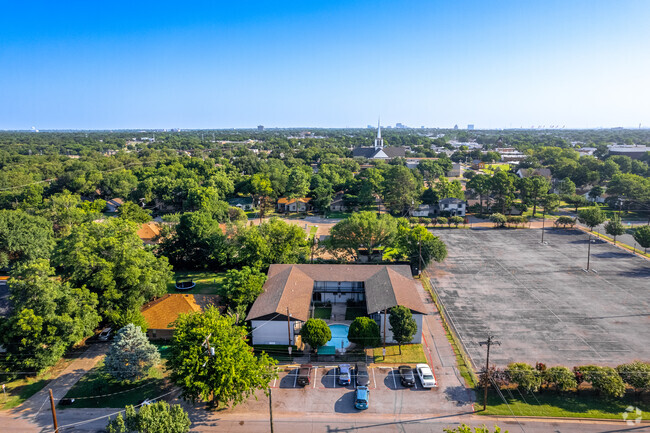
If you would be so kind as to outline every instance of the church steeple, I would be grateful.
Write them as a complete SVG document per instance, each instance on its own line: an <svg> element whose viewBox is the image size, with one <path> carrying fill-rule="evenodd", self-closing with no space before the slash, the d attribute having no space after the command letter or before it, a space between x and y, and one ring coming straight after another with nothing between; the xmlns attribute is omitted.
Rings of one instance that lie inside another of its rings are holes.
<svg viewBox="0 0 650 433"><path fill-rule="evenodd" d="M381 131L380 120L378 120L378 125L377 136L375 140L375 149L383 149L383 139L381 136Z"/></svg>

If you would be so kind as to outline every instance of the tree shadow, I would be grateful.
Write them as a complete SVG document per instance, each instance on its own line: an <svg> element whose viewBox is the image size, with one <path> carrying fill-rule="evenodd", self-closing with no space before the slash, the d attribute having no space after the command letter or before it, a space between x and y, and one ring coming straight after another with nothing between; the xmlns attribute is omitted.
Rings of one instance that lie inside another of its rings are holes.
<svg viewBox="0 0 650 433"><path fill-rule="evenodd" d="M462 386L456 386L454 387L449 387L444 390L444 393L448 401L452 401L456 403L456 406L463 406L472 403L471 397L469 393L468 394L468 389Z"/></svg>
<svg viewBox="0 0 650 433"><path fill-rule="evenodd" d="M330 389L339 387L343 387L342 386L337 384L337 379L338 375L337 370L339 369L335 367L335 368L330 369L326 374L321 376L321 382L324 387Z"/></svg>
<svg viewBox="0 0 650 433"><path fill-rule="evenodd" d="M297 378L299 370L299 369L295 368L297 369L292 369L289 373L280 379L279 384L279 388L294 388L299 387L296 382L297 382Z"/></svg>

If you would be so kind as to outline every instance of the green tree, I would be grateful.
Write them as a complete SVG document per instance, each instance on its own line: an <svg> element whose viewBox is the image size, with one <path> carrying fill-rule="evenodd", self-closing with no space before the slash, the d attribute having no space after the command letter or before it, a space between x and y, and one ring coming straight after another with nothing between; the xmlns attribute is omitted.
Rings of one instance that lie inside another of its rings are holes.
<svg viewBox="0 0 650 433"><path fill-rule="evenodd" d="M634 361L627 364L622 364L616 367L616 370L621 377L623 381L634 388L638 396L640 392L650 389L650 362Z"/></svg>
<svg viewBox="0 0 650 433"><path fill-rule="evenodd" d="M524 203L533 205L533 217L535 217L537 207L540 197L545 196L550 188L550 183L542 176L537 175L526 178L519 179L519 187L522 200Z"/></svg>
<svg viewBox="0 0 650 433"><path fill-rule="evenodd" d="M475 193L473 194L479 195L481 213L483 213L483 199L489 194L491 185L490 184L490 176L482 174L475 174L467 183L466 187Z"/></svg>
<svg viewBox="0 0 650 433"><path fill-rule="evenodd" d="M438 224L442 226L446 224L448 224L448 218L444 217L436 217L435 219L437 224Z"/></svg>
<svg viewBox="0 0 650 433"><path fill-rule="evenodd" d="M118 208L118 217L135 222L141 224L149 222L151 219L151 211L143 208L132 202L128 201Z"/></svg>
<svg viewBox="0 0 650 433"><path fill-rule="evenodd" d="M451 182L445 177L441 177L433 184L432 188L436 191L437 195L440 199L449 198L456 198L464 200L464 193L460 181L456 180Z"/></svg>
<svg viewBox="0 0 650 433"><path fill-rule="evenodd" d="M137 413L133 406L127 406L125 409L125 417L120 412L114 420L109 419L106 429L107 433L186 433L190 431L191 422L188 415L179 404L171 405L163 401L159 401L148 405L141 406Z"/></svg>
<svg viewBox="0 0 650 433"><path fill-rule="evenodd" d="M131 170L126 170L121 170L113 171L104 175L101 181L101 188L105 197L112 198L118 197L127 198L138 185L138 180Z"/></svg>
<svg viewBox="0 0 650 433"><path fill-rule="evenodd" d="M597 368L592 368L586 371L585 375L585 380L591 383L593 389L607 397L622 397L625 392L625 386L621 377L615 369L610 367L595 367Z"/></svg>
<svg viewBox="0 0 650 433"><path fill-rule="evenodd" d="M575 184L570 178L566 177L559 183L558 188L559 193L564 196L568 196L575 195L576 191L576 186Z"/></svg>
<svg viewBox="0 0 650 433"><path fill-rule="evenodd" d="M541 380L540 373L527 363L510 363L508 366L508 373L511 381L517 384L519 388L529 391L537 391L541 384Z"/></svg>
<svg viewBox="0 0 650 433"><path fill-rule="evenodd" d="M243 319L244 314L247 309L263 291L263 286L266 280L266 275L255 268L245 266L240 270L232 269L227 272L222 283L222 291L231 310L237 313L239 318Z"/></svg>
<svg viewBox="0 0 650 433"><path fill-rule="evenodd" d="M404 166L398 165L394 165L384 172L383 192L384 204L389 211L393 213L406 214L408 210L418 205L422 187L421 182L417 179L412 170Z"/></svg>
<svg viewBox="0 0 650 433"><path fill-rule="evenodd" d="M484 425L477 427L473 428L465 424L461 424L460 426L453 428L447 428L443 429L444 433L502 433L501 428L497 426L495 426L494 432L491 431L491 429ZM502 432L504 433L508 433L508 430Z"/></svg>
<svg viewBox="0 0 650 433"><path fill-rule="evenodd" d="M171 380L182 389L183 397L193 402L210 399L215 406L221 403L235 405L239 404L258 390L268 391L270 381L278 376L274 368L276 362L265 353L256 357L252 349L247 343L248 331L244 328L236 325L235 317L221 315L215 307L209 307L202 313L181 314L175 322L175 331L172 339L170 354L167 365L171 372ZM207 339L214 354L210 353L204 343Z"/></svg>
<svg viewBox="0 0 650 433"><path fill-rule="evenodd" d="M489 185L490 189L490 193L495 202L495 206L501 209L501 213L504 214L509 210L515 197L515 179L513 175L500 171L494 174L490 179Z"/></svg>
<svg viewBox="0 0 650 433"><path fill-rule="evenodd" d="M92 221L101 217L101 212L107 203L103 200L97 200L94 202L84 202L79 195L73 194L66 190L61 193L55 194L44 201L42 207L37 213L52 221L55 232L59 237L64 237L68 235L73 227L83 223Z"/></svg>
<svg viewBox="0 0 650 433"><path fill-rule="evenodd" d="M332 227L330 232L329 247L333 250L341 250L359 260L359 251L364 249L371 253L377 248L393 246L397 232L397 221L392 216L385 214L378 217L375 212L367 211L361 211L353 214L348 218L341 221Z"/></svg>
<svg viewBox="0 0 650 433"><path fill-rule="evenodd" d="M464 223L465 219L461 216L455 215L457 216L451 216L449 220L454 224L457 229L460 224Z"/></svg>
<svg viewBox="0 0 650 433"><path fill-rule="evenodd" d="M398 343L399 351L401 356L401 345L411 342L417 330L417 322L413 319L411 310L404 306L398 306L400 305L390 308L389 322L391 327L390 329L393 335L393 339Z"/></svg>
<svg viewBox="0 0 650 433"><path fill-rule="evenodd" d="M614 240L614 244L616 244L616 238L621 235L625 233L625 228L622 223L619 214L614 214L610 220L605 224L605 230L608 235L613 236Z"/></svg>
<svg viewBox="0 0 650 433"><path fill-rule="evenodd" d="M274 263L297 263L304 262L309 253L309 249L305 231L297 225L287 223L277 218L272 218L268 221L256 226L252 226L240 229L234 239L235 249L238 261L241 265L259 268L265 268Z"/></svg>
<svg viewBox="0 0 650 433"><path fill-rule="evenodd" d="M578 387L575 377L575 374L567 368L563 366L554 366L556 367L551 367L542 372L542 377L545 382L549 384L553 384L557 391L564 391Z"/></svg>
<svg viewBox="0 0 650 433"><path fill-rule="evenodd" d="M413 269L418 268L421 261L424 270L432 260L441 262L446 258L447 254L446 246L442 240L431 233L423 225L418 225L412 228L405 226L400 226L398 230L397 242L396 246L401 256L408 259ZM419 273L423 269L418 269Z"/></svg>
<svg viewBox="0 0 650 433"><path fill-rule="evenodd" d="M318 319L310 318L304 324L300 332L303 341L308 344L313 349L317 351L318 348L325 345L332 337L330 329L323 319Z"/></svg>
<svg viewBox="0 0 650 433"><path fill-rule="evenodd" d="M190 212L182 215L173 235L164 240L161 247L162 252L174 266L183 269L218 269L228 265L233 254L232 248L228 243L219 222L206 212Z"/></svg>
<svg viewBox="0 0 650 433"><path fill-rule="evenodd" d="M589 227L592 232L593 228L603 223L606 218L599 206L591 207L585 209L578 212L578 220L582 223Z"/></svg>
<svg viewBox="0 0 650 433"><path fill-rule="evenodd" d="M92 334L100 319L96 312L97 296L89 292L85 287L80 289L74 288L54 276L54 271L46 259L39 259L28 263L17 265L9 282L11 314L0 323L0 344L6 348L5 364L10 370L19 371L41 370L56 363L66 350L84 338Z"/></svg>
<svg viewBox="0 0 650 433"><path fill-rule="evenodd" d="M573 227L575 223L575 219L572 218L567 216L559 216L555 221L553 225L557 227L561 226L565 229L567 225Z"/></svg>
<svg viewBox="0 0 650 433"><path fill-rule="evenodd" d="M490 221L494 223L496 228L497 227L505 227L505 226L507 222L507 217L504 215L500 213L494 213L490 215Z"/></svg>
<svg viewBox="0 0 650 433"><path fill-rule="evenodd" d="M577 213L579 207L583 207L589 205L590 202L584 197L585 196L574 194L576 195L567 196L563 198L565 202L575 207L575 212Z"/></svg>
<svg viewBox="0 0 650 433"><path fill-rule="evenodd" d="M604 188L598 185L596 185L589 191L588 195L590 199L594 201L604 193Z"/></svg>
<svg viewBox="0 0 650 433"><path fill-rule="evenodd" d="M260 220L262 220L267 212L272 208L272 198L276 195L273 190L271 181L268 175L261 173L257 173L250 177L250 183L254 199L259 205Z"/></svg>
<svg viewBox="0 0 650 433"><path fill-rule="evenodd" d="M139 327L133 324L129 324L118 331L104 360L104 366L111 376L120 381L133 381L138 380L146 376L150 368L160 363L160 355L156 347L150 343L145 334Z"/></svg>
<svg viewBox="0 0 650 433"><path fill-rule="evenodd" d="M641 226L636 228L633 233L633 238L640 246L644 248L644 254L650 246L650 226L646 225L647 226Z"/></svg>
<svg viewBox="0 0 650 433"><path fill-rule="evenodd" d="M22 211L0 210L0 269L9 267L41 258L49 258L54 246L53 231L52 224L43 218L30 215Z"/></svg>
<svg viewBox="0 0 650 433"><path fill-rule="evenodd" d="M351 324L348 333L348 340L363 347L375 347L381 344L380 332L378 324L373 320L368 317L357 317Z"/></svg>
<svg viewBox="0 0 650 433"><path fill-rule="evenodd" d="M90 222L74 228L71 235L61 241L57 247L55 254L56 263L65 279L75 286L85 286L99 296L99 313L111 323L121 323L117 318L129 311L137 312L145 302L165 294L167 290L167 284L171 279L171 269L165 257L158 258L145 249L137 234L138 224L117 218L112 218L102 223Z"/></svg>
<svg viewBox="0 0 650 433"><path fill-rule="evenodd" d="M289 172L288 177L286 193L288 197L293 198L302 198L306 196L309 191L310 180L309 176L303 168L299 167L293 167Z"/></svg>

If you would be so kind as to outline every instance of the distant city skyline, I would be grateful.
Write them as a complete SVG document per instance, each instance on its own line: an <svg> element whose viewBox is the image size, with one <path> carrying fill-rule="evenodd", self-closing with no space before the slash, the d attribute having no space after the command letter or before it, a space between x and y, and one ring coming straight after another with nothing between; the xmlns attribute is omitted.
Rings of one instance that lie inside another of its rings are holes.
<svg viewBox="0 0 650 433"><path fill-rule="evenodd" d="M257 2L179 2L157 1L104 3L52 2L8 3L0 20L0 130L173 129L279 128L364 127L382 117L382 125L439 128L507 129L546 125L571 129L650 126L650 56L650 3L644 0L547 2L407 1Z"/></svg>

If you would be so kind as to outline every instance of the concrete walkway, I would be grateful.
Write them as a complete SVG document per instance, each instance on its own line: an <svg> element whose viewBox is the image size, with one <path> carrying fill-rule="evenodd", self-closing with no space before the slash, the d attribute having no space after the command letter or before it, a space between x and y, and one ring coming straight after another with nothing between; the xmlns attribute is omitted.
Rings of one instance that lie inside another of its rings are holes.
<svg viewBox="0 0 650 433"><path fill-rule="evenodd" d="M79 357L71 362L61 373L57 378L53 380L44 388L25 401L19 406L6 413L7 416L18 420L18 419L33 421L44 419L38 415L44 412L50 413L49 390L51 389L56 403L67 394L70 389L89 371L104 357L110 345L106 343L99 343L91 346Z"/></svg>
<svg viewBox="0 0 650 433"><path fill-rule="evenodd" d="M456 366L456 357L453 348L447 339L440 315L430 295L423 287L420 281L415 280L416 286L427 311L423 321L423 348L438 382L438 386L448 399L455 401L458 407L469 406L464 409L473 411L474 395L472 390L467 387Z"/></svg>

